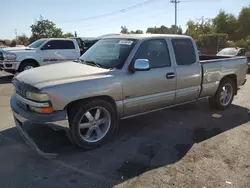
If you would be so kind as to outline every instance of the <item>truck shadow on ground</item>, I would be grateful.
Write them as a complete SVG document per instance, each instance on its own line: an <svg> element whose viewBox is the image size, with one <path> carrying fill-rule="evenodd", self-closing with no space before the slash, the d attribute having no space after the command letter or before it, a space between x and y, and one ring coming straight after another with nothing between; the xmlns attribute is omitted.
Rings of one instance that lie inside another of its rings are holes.
<svg viewBox="0 0 250 188"><path fill-rule="evenodd" d="M14 75L8 75L0 77L0 84L7 84L11 83L13 76Z"/></svg>
<svg viewBox="0 0 250 188"><path fill-rule="evenodd" d="M104 145L99 148L88 151L84 151L71 145L64 132L59 131L55 131L49 128L39 126L31 125L27 129L30 135L44 152L54 152L59 155L58 160L62 161L79 169L83 169L102 176L108 179L121 182L139 175L147 171L174 163L182 159L195 143L198 143L211 138L236 127L248 122L250 119L249 110L240 106L233 105L228 109L224 111L214 111L209 108L206 100L195 103L182 106L122 121L117 133L110 142ZM15 128L0 132L4 135L16 139L21 139Z"/></svg>

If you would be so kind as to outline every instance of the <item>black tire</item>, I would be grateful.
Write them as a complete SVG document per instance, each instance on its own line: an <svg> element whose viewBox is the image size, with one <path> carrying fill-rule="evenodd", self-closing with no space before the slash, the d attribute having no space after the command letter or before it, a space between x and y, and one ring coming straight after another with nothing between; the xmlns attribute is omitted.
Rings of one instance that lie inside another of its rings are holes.
<svg viewBox="0 0 250 188"><path fill-rule="evenodd" d="M82 103L81 105L74 106L70 109L68 110L72 110L70 114L69 112L70 131L67 132L67 135L70 141L74 144L84 149L91 149L99 147L102 144L109 140L109 139L113 134L117 128L118 127L118 123L117 114L114 106L108 102L104 100L102 100L96 99L98 100L93 100L86 103ZM96 142L89 142L83 139L79 131L79 123L85 113L90 109L94 108L95 107L100 107L105 108L110 115L111 119L110 127L109 128L105 136L100 140Z"/></svg>
<svg viewBox="0 0 250 188"><path fill-rule="evenodd" d="M209 98L209 103L210 107L215 109L224 110L230 106L234 98L234 96L236 92L236 86L234 82L230 78L226 78L222 80L214 96ZM230 84L232 87L232 95L231 99L227 105L223 105L220 100L220 95L223 89L223 88L226 84Z"/></svg>
<svg viewBox="0 0 250 188"><path fill-rule="evenodd" d="M33 62L29 61L26 61L22 62L18 70L18 72L23 72L27 66L32 66L33 68L37 67L37 64Z"/></svg>

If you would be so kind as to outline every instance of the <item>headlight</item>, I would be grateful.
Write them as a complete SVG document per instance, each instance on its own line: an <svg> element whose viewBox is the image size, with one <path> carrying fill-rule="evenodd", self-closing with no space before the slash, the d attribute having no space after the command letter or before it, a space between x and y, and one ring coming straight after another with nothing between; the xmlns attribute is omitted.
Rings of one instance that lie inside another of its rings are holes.
<svg viewBox="0 0 250 188"><path fill-rule="evenodd" d="M4 53L3 55L5 60L11 60L15 61L17 57L16 54L10 53Z"/></svg>
<svg viewBox="0 0 250 188"><path fill-rule="evenodd" d="M27 91L26 93L26 97L29 99L34 100L32 101L37 101L42 102L49 101L49 96L47 94L41 93L35 93Z"/></svg>

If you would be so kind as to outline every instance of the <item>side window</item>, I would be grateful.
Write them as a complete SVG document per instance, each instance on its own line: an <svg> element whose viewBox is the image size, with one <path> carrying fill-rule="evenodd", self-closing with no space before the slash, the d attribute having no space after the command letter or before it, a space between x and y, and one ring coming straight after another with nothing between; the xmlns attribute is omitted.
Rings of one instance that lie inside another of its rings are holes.
<svg viewBox="0 0 250 188"><path fill-rule="evenodd" d="M50 50L66 49L75 49L74 43L72 41L56 40L52 40L48 42L44 45L43 49Z"/></svg>
<svg viewBox="0 0 250 188"><path fill-rule="evenodd" d="M42 48L44 50L49 50L58 49L58 45L59 46L57 42L57 41L50 40L52 41L48 41Z"/></svg>
<svg viewBox="0 0 250 188"><path fill-rule="evenodd" d="M189 39L173 39L172 42L173 47L177 64L178 65L190 65L196 62L196 56L194 47L192 41Z"/></svg>
<svg viewBox="0 0 250 188"><path fill-rule="evenodd" d="M242 49L238 52L237 56L244 56L245 55L245 51L246 50Z"/></svg>
<svg viewBox="0 0 250 188"><path fill-rule="evenodd" d="M156 68L165 67L171 66L170 56L169 55L169 51L165 40L163 39L151 39L153 40L148 40L143 42L140 46L135 55L134 60L139 59L148 59L150 64L151 69L152 68Z"/></svg>
<svg viewBox="0 0 250 188"><path fill-rule="evenodd" d="M57 42L59 43L58 44L60 45L59 49L75 49L75 45L74 45L73 41L65 40L66 41L62 40Z"/></svg>

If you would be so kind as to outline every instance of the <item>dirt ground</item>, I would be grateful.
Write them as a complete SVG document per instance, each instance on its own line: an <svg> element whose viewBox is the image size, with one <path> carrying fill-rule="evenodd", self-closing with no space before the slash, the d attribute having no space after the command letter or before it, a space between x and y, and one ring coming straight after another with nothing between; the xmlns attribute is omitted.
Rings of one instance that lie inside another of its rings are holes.
<svg viewBox="0 0 250 188"><path fill-rule="evenodd" d="M182 106L127 120L122 121L118 132L109 143L91 151L84 151L74 147L70 144L64 132L55 131L51 129L33 124L25 127L42 150L59 154L56 159L45 159L29 148L19 134L14 125L12 114L9 105L9 101L13 88L11 84L12 76L0 71L0 174L0 188L88 188L92 187L99 188L105 187L128 188L133 187L140 188L144 187L155 188L167 187L190 188L215 188L219 187L232 188L250 188L250 115L249 111L250 105L250 81L243 87L235 98L233 105L225 111L214 111L209 108L206 100Z"/></svg>

